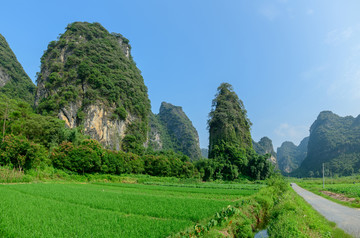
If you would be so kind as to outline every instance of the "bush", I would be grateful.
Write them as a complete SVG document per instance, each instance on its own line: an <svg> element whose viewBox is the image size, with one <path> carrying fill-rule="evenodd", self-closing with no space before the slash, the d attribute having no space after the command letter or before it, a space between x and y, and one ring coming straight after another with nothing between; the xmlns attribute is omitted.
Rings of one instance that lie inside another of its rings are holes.
<svg viewBox="0 0 360 238"><path fill-rule="evenodd" d="M51 159L55 168L63 169L73 171L79 173L89 173L100 172L101 166L101 161L104 154L100 144L95 140L84 140L80 145L76 146L69 142L64 142L58 147L53 150L51 154Z"/></svg>
<svg viewBox="0 0 360 238"><path fill-rule="evenodd" d="M49 163L47 152L45 148L41 145L31 142L25 138L19 137L12 135L6 135L3 141L0 145L0 166L8 166L19 169L19 171L40 168L44 166Z"/></svg>

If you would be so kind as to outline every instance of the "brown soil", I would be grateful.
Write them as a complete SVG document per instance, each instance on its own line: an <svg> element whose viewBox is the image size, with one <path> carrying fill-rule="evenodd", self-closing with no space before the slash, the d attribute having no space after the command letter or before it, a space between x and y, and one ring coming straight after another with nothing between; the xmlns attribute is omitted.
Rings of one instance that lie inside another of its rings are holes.
<svg viewBox="0 0 360 238"><path fill-rule="evenodd" d="M230 237L230 235L227 230L222 230L220 231L219 231L222 235L226 237Z"/></svg>
<svg viewBox="0 0 360 238"><path fill-rule="evenodd" d="M351 202L355 201L355 198L351 198L347 197L342 194L339 194L328 191L320 191L320 192L333 198L341 201L347 202Z"/></svg>

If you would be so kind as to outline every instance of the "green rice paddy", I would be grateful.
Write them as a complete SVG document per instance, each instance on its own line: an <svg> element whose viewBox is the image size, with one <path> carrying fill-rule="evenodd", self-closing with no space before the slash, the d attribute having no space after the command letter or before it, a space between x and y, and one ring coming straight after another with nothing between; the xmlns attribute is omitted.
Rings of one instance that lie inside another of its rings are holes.
<svg viewBox="0 0 360 238"><path fill-rule="evenodd" d="M256 193L262 185L236 184L200 184L196 185L164 184L151 185L141 184L126 184L104 183L83 184L71 183L64 184L56 183L35 183L33 184L10 184L0 185L0 237L166 237L184 230L198 222L210 217L223 208L235 203L243 197Z"/></svg>

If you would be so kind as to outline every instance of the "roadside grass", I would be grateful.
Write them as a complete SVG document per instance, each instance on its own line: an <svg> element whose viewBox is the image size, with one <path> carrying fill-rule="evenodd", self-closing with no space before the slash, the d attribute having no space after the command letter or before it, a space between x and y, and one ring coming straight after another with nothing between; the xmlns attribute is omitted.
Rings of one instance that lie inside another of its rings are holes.
<svg viewBox="0 0 360 238"><path fill-rule="evenodd" d="M209 238L218 237L239 237L252 238L257 231L267 228L269 237L286 238L311 237L325 237L344 238L351 237L342 230L336 227L336 224L327 220L300 197L290 187L283 179L279 177L267 180L268 186L263 188L257 193L249 197L244 198L234 205L228 207L221 212L216 213L211 219L195 225L193 228L175 235L174 237L205 237Z"/></svg>
<svg viewBox="0 0 360 238"><path fill-rule="evenodd" d="M0 235L7 237L166 237L186 229L197 223L207 219L223 208L234 204L241 198L255 194L264 185L218 184L214 183L205 185L200 184L196 187L179 184L172 186L136 184L121 184L107 183L81 184L70 182L49 183L11 184L0 185Z"/></svg>
<svg viewBox="0 0 360 238"><path fill-rule="evenodd" d="M278 204L274 207L268 228L268 232L271 237L288 238L292 237L297 238L304 237L328 237L341 238L352 237L344 232L344 231L336 227L336 224L327 220L310 206L304 199L297 195L295 191L289 188L279 199Z"/></svg>
<svg viewBox="0 0 360 238"><path fill-rule="evenodd" d="M46 167L40 170L33 169L26 172L17 170L6 166L0 166L0 183L19 183L42 182L78 182L89 183L93 182L116 183L134 183L154 185L174 186L174 184L181 184L195 187L202 186L216 187L217 184L226 184L234 186L236 188L237 184L250 184L250 186L254 184L263 184L263 181L250 181L244 178L229 182L220 180L216 180L212 182L203 183L199 178L188 178L166 177L161 177L139 174L123 174L119 175L103 174L85 174L81 175L70 171L65 171L53 168L54 167Z"/></svg>

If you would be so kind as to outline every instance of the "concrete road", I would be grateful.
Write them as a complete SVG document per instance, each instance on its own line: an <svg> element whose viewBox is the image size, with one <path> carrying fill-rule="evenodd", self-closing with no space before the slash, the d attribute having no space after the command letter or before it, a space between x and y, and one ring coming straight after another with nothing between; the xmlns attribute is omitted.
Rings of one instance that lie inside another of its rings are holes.
<svg viewBox="0 0 360 238"><path fill-rule="evenodd" d="M349 234L355 237L360 238L360 210L358 209L350 208L336 203L317 195L306 190L300 187L294 183L292 183L292 188L301 196L316 210L320 213L327 219L336 223L338 227L342 229Z"/></svg>

